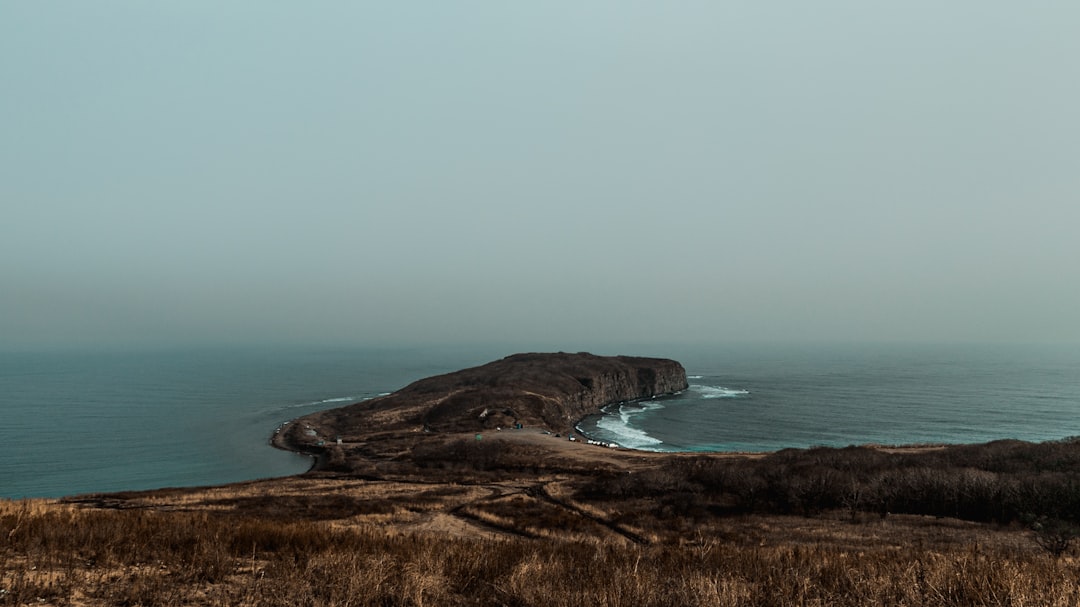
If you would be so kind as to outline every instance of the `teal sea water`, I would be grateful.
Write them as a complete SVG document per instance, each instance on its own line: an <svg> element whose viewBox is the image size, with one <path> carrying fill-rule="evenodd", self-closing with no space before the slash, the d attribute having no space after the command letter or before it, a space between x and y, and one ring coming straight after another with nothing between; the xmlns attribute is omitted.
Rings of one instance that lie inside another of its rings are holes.
<svg viewBox="0 0 1080 607"><path fill-rule="evenodd" d="M515 348L311 349L242 349L97 352L0 353L0 497L53 497L91 492L216 484L299 473L311 466L307 458L270 448L267 440L281 423L308 413L388 393L420 378L480 364L530 347ZM630 354L676 358L687 368L691 388L675 396L611 406L606 414L583 420L579 427L584 434L638 449L763 451L819 445L939 443L964 443L1006 438L1049 440L1080 435L1080 347L968 346L737 346L592 349L597 354Z"/></svg>
<svg viewBox="0 0 1080 607"><path fill-rule="evenodd" d="M269 447L268 440L281 423L318 410L340 406L389 392L423 377L485 362L484 354L453 350L309 349L216 349L131 352L98 352L0 353L0 497L55 497L82 493L217 484L300 473L310 468L311 459Z"/></svg>
<svg viewBox="0 0 1080 607"><path fill-rule="evenodd" d="M1031 441L1053 440L1080 435L1080 346L1054 346L836 345L832 346L757 346L683 349L679 358L687 369L690 388L675 396L608 407L605 415L584 420L578 428L592 437L639 449L659 451L771 451L791 447L960 443L970 443L1009 438Z"/></svg>

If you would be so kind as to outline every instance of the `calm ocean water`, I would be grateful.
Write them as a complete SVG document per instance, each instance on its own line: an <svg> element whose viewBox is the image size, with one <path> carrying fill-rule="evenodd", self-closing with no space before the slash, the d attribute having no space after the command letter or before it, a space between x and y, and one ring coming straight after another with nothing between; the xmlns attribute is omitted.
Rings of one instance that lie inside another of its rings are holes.
<svg viewBox="0 0 1080 607"><path fill-rule="evenodd" d="M677 358L686 366L691 388L679 395L608 408L608 415L586 420L578 427L588 434L634 448L661 451L771 451L789 447L836 446L867 444L973 443L1005 438L1040 441L1080 435L1080 346L975 346L847 345L843 346L760 346L682 349Z"/></svg>
<svg viewBox="0 0 1080 607"><path fill-rule="evenodd" d="M272 449L266 441L280 423L305 414L393 391L417 379L486 362L527 348L416 349L240 350L184 350L161 352L0 354L0 497L51 497L90 492L215 484L300 473L311 464L306 458ZM595 349L598 354L624 353L676 358L686 366L692 387L678 396L612 407L608 414L583 421L581 429L591 435L640 449L757 451L823 445L975 442L1001 438L1044 440L1080 435L1080 347L818 346L666 347Z"/></svg>
<svg viewBox="0 0 1080 607"><path fill-rule="evenodd" d="M301 473L310 467L310 459L269 447L268 439L280 423L306 414L387 393L420 378L488 361L489 353L438 349L412 350L352 349L348 350L236 349L122 353L70 353L0 354L0 497L54 497L81 493L216 484Z"/></svg>

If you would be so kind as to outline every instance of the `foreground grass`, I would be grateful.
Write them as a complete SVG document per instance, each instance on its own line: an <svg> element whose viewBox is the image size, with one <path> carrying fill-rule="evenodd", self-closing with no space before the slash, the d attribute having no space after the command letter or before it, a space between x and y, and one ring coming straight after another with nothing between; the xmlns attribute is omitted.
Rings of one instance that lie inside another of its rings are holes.
<svg viewBox="0 0 1080 607"><path fill-rule="evenodd" d="M1074 556L1080 534L1080 439L1037 444L1003 441L980 445L894 451L864 448L789 450L754 458L699 455L592 457L592 451L544 450L546 445L427 437L393 453L342 453L343 470L216 487L84 496L60 502L0 500L0 605L344 605L761 606L949 605L1080 606L1080 562Z"/></svg>
<svg viewBox="0 0 1080 607"><path fill-rule="evenodd" d="M1080 563L1068 556L1056 559L1030 542L1025 532L968 524L957 526L922 518L856 523L828 519L748 517L715 520L691 537L671 536L646 546L627 542L513 538L483 539L433 535L392 535L374 526L347 526L327 520L286 521L246 516L235 512L89 509L40 501L0 501L0 605L552 605L556 606L675 605L1075 605L1080 603ZM830 541L805 541L823 528Z"/></svg>

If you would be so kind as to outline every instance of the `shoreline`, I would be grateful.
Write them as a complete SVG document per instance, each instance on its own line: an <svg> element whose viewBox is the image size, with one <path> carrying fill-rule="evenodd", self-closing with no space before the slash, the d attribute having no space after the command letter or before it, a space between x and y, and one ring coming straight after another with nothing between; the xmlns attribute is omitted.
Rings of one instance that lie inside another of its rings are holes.
<svg viewBox="0 0 1080 607"><path fill-rule="evenodd" d="M868 443L837 446L825 445L795 446L757 451L717 450L652 450L627 446L614 442L605 443L601 439L580 429L580 425L591 416L609 414L609 408L631 403L640 402L677 395L685 390L677 390L643 398L616 401L602 405L597 410L582 417L572 425L574 432L587 440L571 441L568 436L541 427L502 428L482 433L485 438L528 444L543 447L563 455L571 455L576 459L585 454L602 455L600 459L625 458L632 461L642 458L689 457L700 456L726 459L737 458L758 459L788 450L805 451L824 449L865 448L889 454L916 454L940 451L950 447L979 446L993 441L978 443L910 443L890 444ZM328 447L291 441L286 430L295 426L303 419L336 410L332 408L319 411L282 423L270 437L269 444L274 448L311 458L311 464L307 470L293 477L325 471L328 463ZM473 432L457 433L425 433L428 436L446 441L474 438ZM346 406L368 403L396 393L395 392L356 402ZM368 446L376 445L378 441L364 440Z"/></svg>
<svg viewBox="0 0 1080 607"><path fill-rule="evenodd" d="M707 451L685 450L648 450L604 442L578 429L579 422L574 427L577 434L587 440L570 440L568 436L539 427L503 428L481 433L462 432L429 434L430 438L443 442L476 440L479 435L487 443L508 443L541 448L548 453L583 462L617 462L627 465L646 460L654 460L699 457L722 459L760 459L785 451L805 452L820 449L840 450L849 448L868 449L887 454L920 454L940 451L953 447L974 447L989 443L935 443L885 444L870 443L835 446L819 445L758 451L712 450ZM324 448L317 445L295 443L290 441L284 429L295 424L297 420L290 420L273 434L269 442L271 447L311 458L311 465L306 472L281 478L289 478L327 471L328 451L333 445ZM379 442L365 441L367 446L375 447ZM611 406L635 401L620 401L605 406Z"/></svg>
<svg viewBox="0 0 1080 607"><path fill-rule="evenodd" d="M284 436L286 427L294 424L296 420L289 420L278 427L271 436L268 442L271 447L284 451L308 457L312 460L308 470L298 475L290 475L293 476L298 476L318 471L323 464L325 453L314 453L300 448L290 443Z"/></svg>

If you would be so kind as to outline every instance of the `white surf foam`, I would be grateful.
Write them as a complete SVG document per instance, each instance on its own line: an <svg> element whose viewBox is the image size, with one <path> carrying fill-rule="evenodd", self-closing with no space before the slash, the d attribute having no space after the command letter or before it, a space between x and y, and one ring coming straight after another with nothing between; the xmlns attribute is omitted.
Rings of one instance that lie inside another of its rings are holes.
<svg viewBox="0 0 1080 607"><path fill-rule="evenodd" d="M345 397L339 397L323 399L318 401L315 401L311 404L322 404L354 401L359 400L355 397L351 396L347 396Z"/></svg>
<svg viewBox="0 0 1080 607"><path fill-rule="evenodd" d="M748 390L738 389L733 389L720 386L691 385L690 389L699 395L704 399L727 398L734 398L751 394Z"/></svg>
<svg viewBox="0 0 1080 607"><path fill-rule="evenodd" d="M293 409L310 408L318 407L340 403L356 403L371 399L373 397L365 396L342 396L291 404L274 407L263 411L266 413L271 413L275 411L281 411Z"/></svg>
<svg viewBox="0 0 1080 607"><path fill-rule="evenodd" d="M596 424L598 428L608 433L615 442L624 447L639 449L646 449L662 444L662 441L651 436L639 429L632 427L631 422L633 417L645 411L663 408L662 404L650 403L637 403L620 405L618 416L609 414L602 417Z"/></svg>
<svg viewBox="0 0 1080 607"><path fill-rule="evenodd" d="M348 402L357 402L367 399L363 397L346 396L342 397L336 397L323 399L290 405L287 408L298 408L318 406L328 404Z"/></svg>

